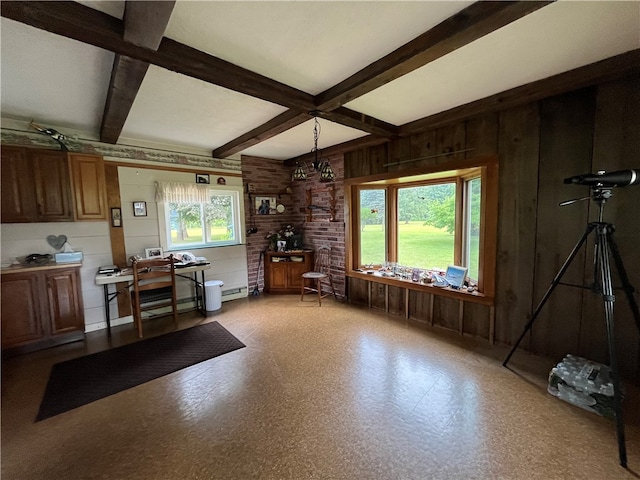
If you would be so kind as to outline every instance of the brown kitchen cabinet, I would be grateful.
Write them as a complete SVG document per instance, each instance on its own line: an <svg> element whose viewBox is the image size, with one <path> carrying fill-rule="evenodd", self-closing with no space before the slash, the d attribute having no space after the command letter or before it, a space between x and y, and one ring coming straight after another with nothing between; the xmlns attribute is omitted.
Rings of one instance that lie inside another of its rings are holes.
<svg viewBox="0 0 640 480"><path fill-rule="evenodd" d="M69 173L66 153L59 151L18 147L3 146L1 168L2 186L1 197L2 223L46 222L73 221L72 196L69 179Z"/></svg>
<svg viewBox="0 0 640 480"><path fill-rule="evenodd" d="M84 339L84 313L80 275L80 265L72 266L62 266L54 264L34 267L12 267L2 270L1 279L1 338L3 355L23 353L73 341Z"/></svg>
<svg viewBox="0 0 640 480"><path fill-rule="evenodd" d="M71 180L75 201L75 220L107 220L106 205L106 188L103 159L101 156L82 154L68 153L69 167L71 174Z"/></svg>
<svg viewBox="0 0 640 480"><path fill-rule="evenodd" d="M302 283L302 275L304 272L311 271L313 267L313 251L305 251L303 252L266 252L264 260L264 289L265 293L274 294L300 294Z"/></svg>

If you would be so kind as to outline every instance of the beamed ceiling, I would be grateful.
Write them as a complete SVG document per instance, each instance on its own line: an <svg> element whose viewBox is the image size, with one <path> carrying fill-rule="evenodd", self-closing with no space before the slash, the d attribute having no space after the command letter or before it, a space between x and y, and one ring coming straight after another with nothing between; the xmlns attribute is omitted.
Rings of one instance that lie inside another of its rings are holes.
<svg viewBox="0 0 640 480"><path fill-rule="evenodd" d="M143 1L23 2L1 2L1 117L83 132L103 142L208 152L216 159L242 154L285 160L307 155L313 145L313 115L318 115L321 128L319 146L324 153L375 144L489 110L495 110L580 87L640 69L640 2L501 2L363 1L341 2L294 1L288 2Z"/></svg>

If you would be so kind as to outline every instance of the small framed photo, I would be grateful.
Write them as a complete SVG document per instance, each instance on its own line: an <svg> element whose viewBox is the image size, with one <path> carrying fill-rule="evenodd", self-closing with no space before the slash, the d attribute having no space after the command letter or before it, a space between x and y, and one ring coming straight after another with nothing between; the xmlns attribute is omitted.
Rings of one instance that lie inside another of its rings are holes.
<svg viewBox="0 0 640 480"><path fill-rule="evenodd" d="M163 256L163 251L161 247L154 247L150 248L146 248L145 251L145 256L147 259L154 258L162 258Z"/></svg>
<svg viewBox="0 0 640 480"><path fill-rule="evenodd" d="M196 174L196 183L201 184L210 184L210 178L209 174Z"/></svg>
<svg viewBox="0 0 640 480"><path fill-rule="evenodd" d="M277 214L277 198L275 197L255 196L255 210L256 214L261 215Z"/></svg>
<svg viewBox="0 0 640 480"><path fill-rule="evenodd" d="M135 217L146 216L147 216L147 209L146 202L142 201L136 201L138 202L133 202L133 213Z"/></svg>
<svg viewBox="0 0 640 480"><path fill-rule="evenodd" d="M122 219L121 208L117 207L113 207L115 208L111 208L111 226L114 227L122 227Z"/></svg>

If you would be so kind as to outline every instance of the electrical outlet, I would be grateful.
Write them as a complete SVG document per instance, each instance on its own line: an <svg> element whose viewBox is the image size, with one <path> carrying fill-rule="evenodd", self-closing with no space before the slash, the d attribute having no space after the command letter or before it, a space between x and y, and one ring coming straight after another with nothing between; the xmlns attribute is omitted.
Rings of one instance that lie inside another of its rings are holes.
<svg viewBox="0 0 640 480"><path fill-rule="evenodd" d="M247 183L246 186L247 193L252 193L256 191L256 185L253 183Z"/></svg>

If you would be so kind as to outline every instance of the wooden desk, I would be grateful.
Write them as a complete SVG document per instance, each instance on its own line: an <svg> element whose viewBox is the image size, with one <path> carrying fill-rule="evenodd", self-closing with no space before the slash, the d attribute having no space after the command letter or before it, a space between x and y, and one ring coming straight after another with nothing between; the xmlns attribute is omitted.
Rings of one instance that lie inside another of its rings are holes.
<svg viewBox="0 0 640 480"><path fill-rule="evenodd" d="M109 274L96 274L94 280L96 285L102 285L104 302L105 314L109 336L111 335L110 312L109 303L121 293L128 292L133 282L133 274L130 268L126 268L119 273ZM206 294L204 286L205 280L204 271L211 267L210 261L206 263L181 267L176 267L176 276L188 279L194 282L196 289L196 309L206 316ZM128 286L109 293L109 285L123 282L127 282ZM200 279L198 279L198 273L200 273Z"/></svg>

